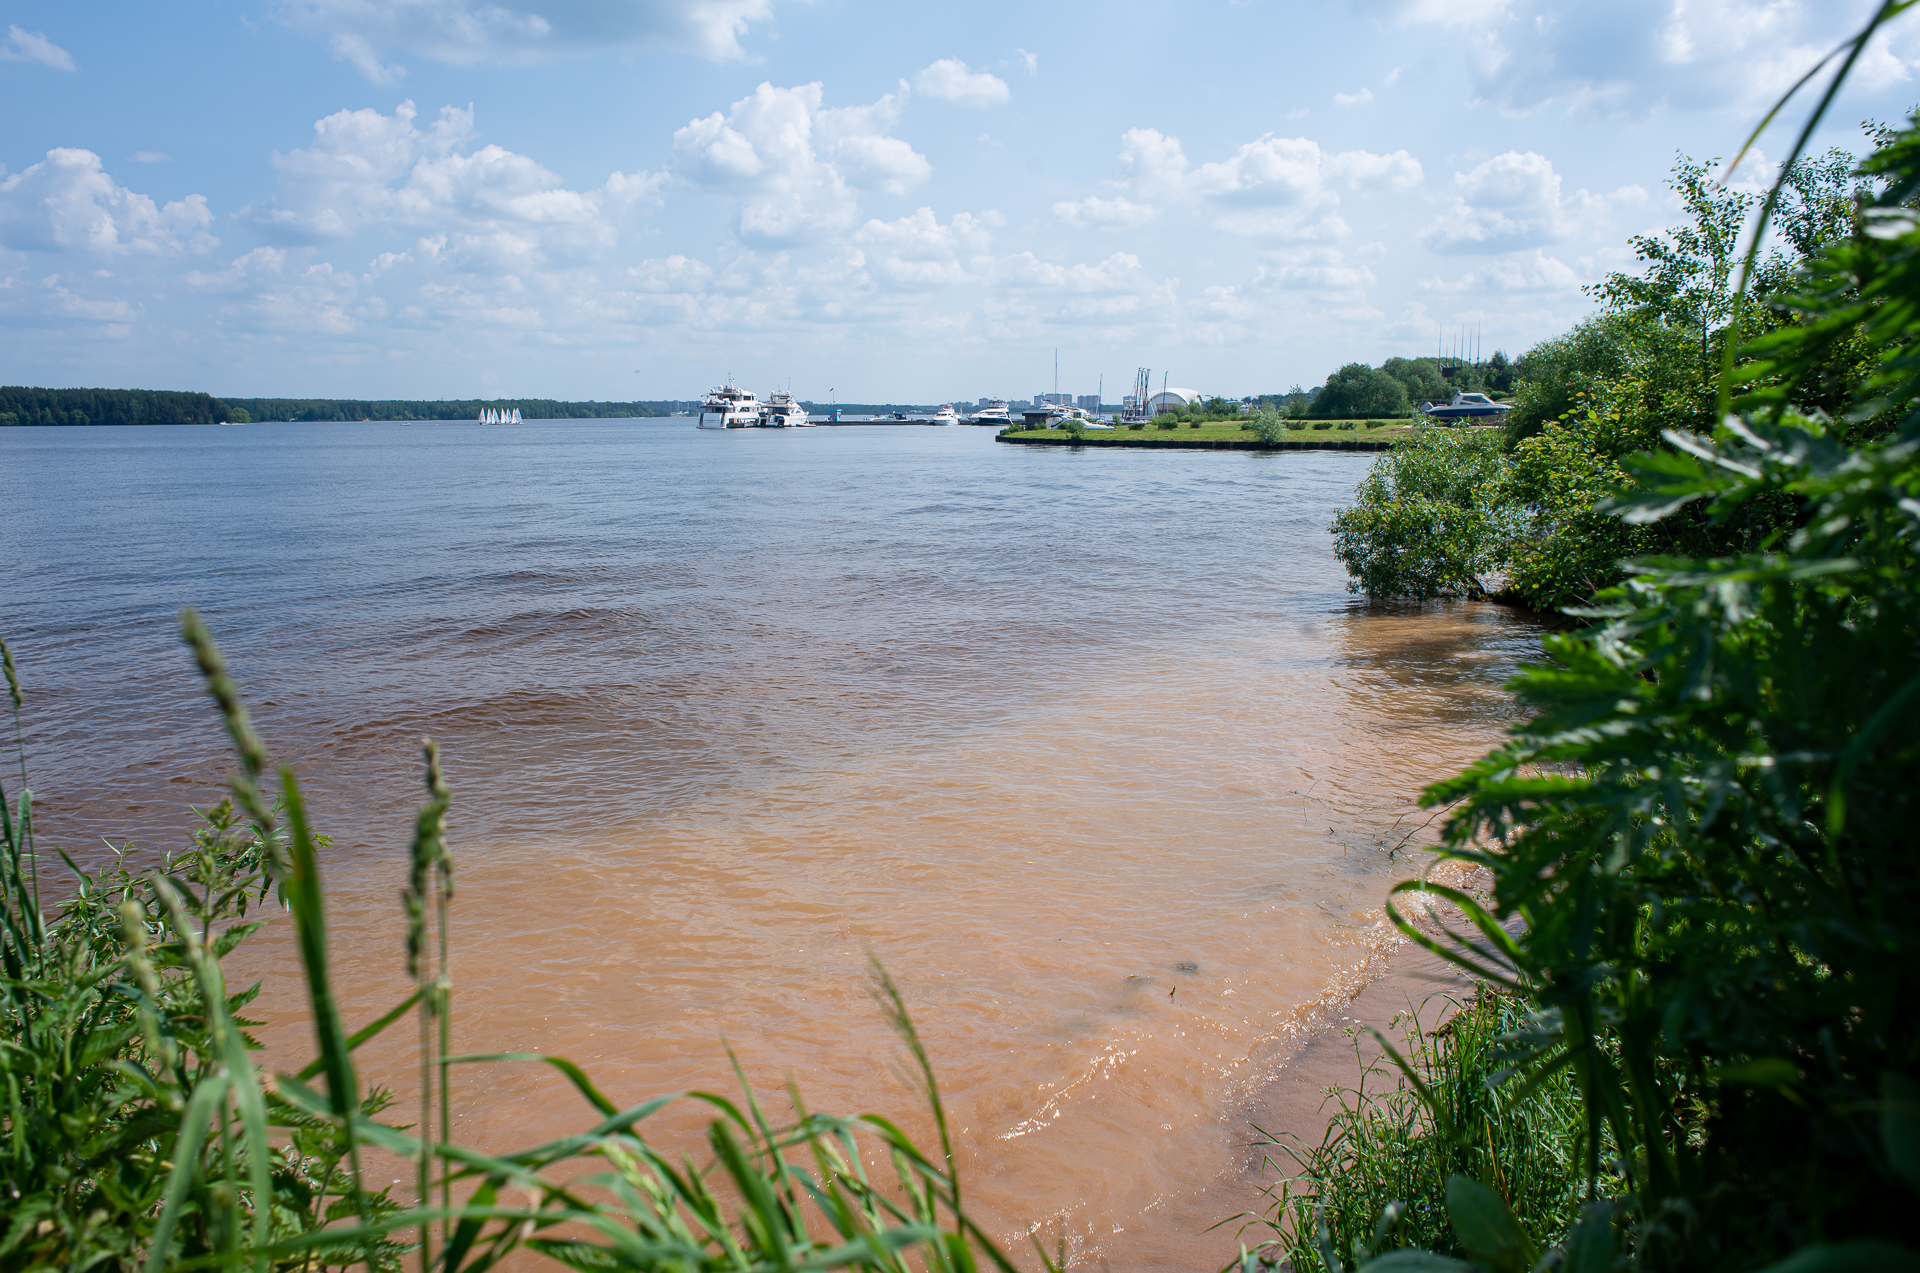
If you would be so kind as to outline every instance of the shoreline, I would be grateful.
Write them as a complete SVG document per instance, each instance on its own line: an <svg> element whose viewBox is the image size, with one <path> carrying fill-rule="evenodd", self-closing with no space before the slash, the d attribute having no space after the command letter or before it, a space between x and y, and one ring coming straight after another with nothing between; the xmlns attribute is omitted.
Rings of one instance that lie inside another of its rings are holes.
<svg viewBox="0 0 1920 1273"><path fill-rule="evenodd" d="M1415 1023L1428 1035L1454 1015L1480 984L1476 978L1410 939L1403 938L1376 964L1377 970L1349 994L1329 1006L1320 1020L1261 1065L1267 1074L1242 1097L1238 1113L1246 1134L1220 1184L1247 1202L1237 1239L1250 1247L1275 1236L1262 1221L1270 1213L1271 1191L1300 1170L1299 1158L1324 1143L1341 1104L1406 1085L1369 1029L1377 1031L1410 1058L1409 1037ZM1438 915L1415 921L1428 935L1437 935ZM1448 918L1458 917L1451 907L1445 908Z"/></svg>
<svg viewBox="0 0 1920 1273"><path fill-rule="evenodd" d="M1062 437L996 435L995 441L1008 444L1050 446L1075 446L1262 451L1309 451L1383 452L1393 449L1392 441L1350 440L1286 440L1276 443L1266 443L1257 439L1153 437L1076 437L1063 431L1053 431L1063 433Z"/></svg>

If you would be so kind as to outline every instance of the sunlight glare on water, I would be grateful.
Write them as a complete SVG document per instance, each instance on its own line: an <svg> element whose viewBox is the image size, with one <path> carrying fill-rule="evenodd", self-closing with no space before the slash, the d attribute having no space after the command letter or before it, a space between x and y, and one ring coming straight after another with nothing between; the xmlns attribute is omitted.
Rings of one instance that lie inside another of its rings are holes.
<svg viewBox="0 0 1920 1273"><path fill-rule="evenodd" d="M1108 452L1008 446L973 428L840 428L712 434L678 420L535 422L516 428L385 424L0 430L7 627L29 691L28 742L42 834L98 862L101 839L177 844L188 806L217 799L223 740L172 631L181 605L203 610L277 755L301 768L314 817L336 838L326 865L348 1019L369 1020L404 993L398 904L422 734L440 739L455 794L457 1047L567 1054L621 1104L682 1087L729 1088L722 1036L769 1091L793 1076L813 1109L886 1112L927 1133L884 1020L869 999L868 951L892 971L927 1041L957 1126L972 1208L1029 1265L1028 1230L1066 1237L1080 1260L1117 1269L1215 1269L1236 1250L1232 1229L1201 1231L1250 1203L1246 1110L1303 1032L1379 965L1383 894L1419 864L1396 845L1431 841L1417 791L1485 750L1511 715L1500 686L1538 631L1490 605L1373 608L1348 595L1325 528L1372 458L1334 453ZM456 1105L464 1136L497 1150L589 1125L589 1111L556 1073L522 1067L469 1070ZM309 1050L285 922L254 938L229 975L269 978L256 1010L275 1058ZM404 1089L409 1054L402 1038L366 1052L371 1077Z"/></svg>

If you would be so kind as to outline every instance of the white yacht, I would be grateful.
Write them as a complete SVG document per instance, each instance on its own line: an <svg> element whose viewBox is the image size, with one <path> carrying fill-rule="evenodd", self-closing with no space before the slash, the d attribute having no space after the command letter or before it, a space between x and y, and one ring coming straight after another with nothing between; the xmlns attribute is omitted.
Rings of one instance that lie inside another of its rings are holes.
<svg viewBox="0 0 1920 1273"><path fill-rule="evenodd" d="M1509 404L1493 402L1486 394L1456 391L1449 403L1444 405L1429 403L1423 407L1424 414L1431 419L1460 419L1499 422L1511 408Z"/></svg>
<svg viewBox="0 0 1920 1273"><path fill-rule="evenodd" d="M972 418L975 425L1007 425L1012 423L1007 400L985 399Z"/></svg>
<svg viewBox="0 0 1920 1273"><path fill-rule="evenodd" d="M931 418L930 423L937 425L953 425L959 423L959 416L955 407L951 404L941 406Z"/></svg>
<svg viewBox="0 0 1920 1273"><path fill-rule="evenodd" d="M730 376L725 386L711 391L703 403L697 426L703 429L726 429L759 427L763 424L761 404L753 393L736 388Z"/></svg>
<svg viewBox="0 0 1920 1273"><path fill-rule="evenodd" d="M806 409L794 399L789 392L777 391L770 396L765 406L765 417L761 422L764 428L809 427L812 422Z"/></svg>

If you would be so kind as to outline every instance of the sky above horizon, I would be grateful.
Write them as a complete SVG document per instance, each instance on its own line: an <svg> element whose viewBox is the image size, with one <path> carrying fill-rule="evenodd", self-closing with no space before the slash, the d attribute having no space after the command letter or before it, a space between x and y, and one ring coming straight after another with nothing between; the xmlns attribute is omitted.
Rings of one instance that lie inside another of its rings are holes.
<svg viewBox="0 0 1920 1273"><path fill-rule="evenodd" d="M1677 154L1730 157L1776 96L1865 19L1867 0L1370 0L885 7L856 0L248 0L138 6L0 2L0 331L0 382L38 385L194 389L235 397L690 399L726 378L815 400L936 402L1030 395L1058 387L1118 401L1142 364L1174 384L1234 396L1316 384L1343 363L1425 354L1463 329L1477 329L1482 350L1517 353L1593 312L1580 287L1633 262L1628 237L1675 223L1679 207L1664 184ZM1897 118L1920 103L1920 17L1908 16L1864 57L1819 143L1861 148L1858 120ZM1735 180L1755 181L1791 141L1778 127Z"/></svg>

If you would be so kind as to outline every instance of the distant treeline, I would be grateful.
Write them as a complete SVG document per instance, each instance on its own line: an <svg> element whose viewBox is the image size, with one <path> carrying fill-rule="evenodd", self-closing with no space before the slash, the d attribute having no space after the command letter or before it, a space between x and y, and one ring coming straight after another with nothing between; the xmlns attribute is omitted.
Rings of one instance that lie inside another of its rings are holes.
<svg viewBox="0 0 1920 1273"><path fill-rule="evenodd" d="M216 424L230 421L230 405L205 393L151 390L86 389L54 389L0 386L0 426L41 425L164 425Z"/></svg>
<svg viewBox="0 0 1920 1273"><path fill-rule="evenodd" d="M618 418L645 417L670 414L672 402L568 402L540 399L505 399L417 401L385 400L320 400L257 398L229 398L225 403L254 421L282 421L319 422L373 420L472 420L484 409L503 411L518 409L523 419Z"/></svg>
<svg viewBox="0 0 1920 1273"><path fill-rule="evenodd" d="M171 425L242 423L257 421L459 420L476 418L484 407L499 411L518 409L523 419L622 418L668 415L677 404L671 401L633 402L573 402L509 399L430 401L332 400L252 398L219 399L205 393L114 389L58 389L0 386L0 426Z"/></svg>

